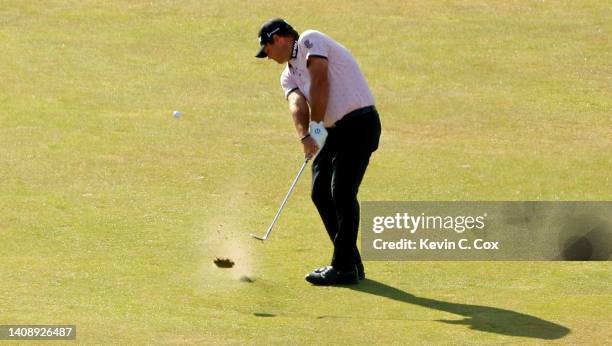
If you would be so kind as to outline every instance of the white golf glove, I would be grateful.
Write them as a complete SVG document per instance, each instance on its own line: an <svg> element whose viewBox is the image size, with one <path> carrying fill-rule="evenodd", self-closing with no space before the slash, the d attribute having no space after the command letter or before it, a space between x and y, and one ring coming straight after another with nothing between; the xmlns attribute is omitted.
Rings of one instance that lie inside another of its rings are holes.
<svg viewBox="0 0 612 346"><path fill-rule="evenodd" d="M309 131L310 135L314 140L317 144L319 148L319 150L324 146L326 139L328 135L328 131L325 128L322 121L321 122L317 122L311 121L309 125Z"/></svg>

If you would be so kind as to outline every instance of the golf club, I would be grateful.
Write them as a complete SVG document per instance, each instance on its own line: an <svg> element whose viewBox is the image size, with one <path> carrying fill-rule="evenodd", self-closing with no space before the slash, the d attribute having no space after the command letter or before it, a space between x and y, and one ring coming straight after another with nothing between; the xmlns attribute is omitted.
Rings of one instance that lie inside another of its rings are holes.
<svg viewBox="0 0 612 346"><path fill-rule="evenodd" d="M300 169L291 186L273 220L263 237L259 237L253 234L251 234L252 237L259 240L264 241L267 239L271 232L273 227L282 211L286 203L293 191L298 181L311 157L306 157Z"/></svg>

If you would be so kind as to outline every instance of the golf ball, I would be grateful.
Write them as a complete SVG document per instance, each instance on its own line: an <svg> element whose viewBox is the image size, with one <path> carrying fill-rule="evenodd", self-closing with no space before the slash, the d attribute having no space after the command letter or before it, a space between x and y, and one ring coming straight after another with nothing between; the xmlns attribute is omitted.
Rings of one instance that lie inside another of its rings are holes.
<svg viewBox="0 0 612 346"><path fill-rule="evenodd" d="M174 110L172 114L173 116L173 117L178 119L179 118L182 116L182 112L181 112L177 110L175 110L175 112Z"/></svg>

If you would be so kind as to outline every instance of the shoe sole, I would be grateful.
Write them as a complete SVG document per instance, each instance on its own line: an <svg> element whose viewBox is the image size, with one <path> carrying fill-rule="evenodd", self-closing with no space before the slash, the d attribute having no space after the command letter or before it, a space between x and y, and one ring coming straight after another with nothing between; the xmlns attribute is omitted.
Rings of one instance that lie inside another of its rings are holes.
<svg viewBox="0 0 612 346"><path fill-rule="evenodd" d="M306 281L316 286L324 286L343 285L355 285L359 283L359 281L339 281L331 283L329 282L314 282L310 281L307 279Z"/></svg>
<svg viewBox="0 0 612 346"><path fill-rule="evenodd" d="M360 280L358 278L354 279L337 279L337 280L333 282L329 282L321 281L314 279L310 279L308 276L304 279L308 282L314 285L320 286L341 285L349 285L358 284Z"/></svg>

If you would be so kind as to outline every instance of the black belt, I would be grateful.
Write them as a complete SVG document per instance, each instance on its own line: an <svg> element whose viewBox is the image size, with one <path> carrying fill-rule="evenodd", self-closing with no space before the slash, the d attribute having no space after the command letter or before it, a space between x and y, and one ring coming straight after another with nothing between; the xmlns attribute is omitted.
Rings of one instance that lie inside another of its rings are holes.
<svg viewBox="0 0 612 346"><path fill-rule="evenodd" d="M355 117L370 113L372 113L376 112L376 107L372 105L373 106L368 106L354 110L350 112L345 115L339 120L334 123L331 127L332 128L336 127L346 122Z"/></svg>

